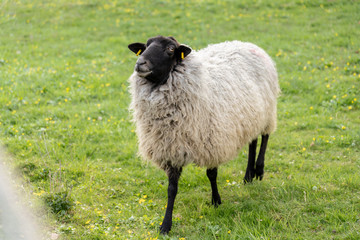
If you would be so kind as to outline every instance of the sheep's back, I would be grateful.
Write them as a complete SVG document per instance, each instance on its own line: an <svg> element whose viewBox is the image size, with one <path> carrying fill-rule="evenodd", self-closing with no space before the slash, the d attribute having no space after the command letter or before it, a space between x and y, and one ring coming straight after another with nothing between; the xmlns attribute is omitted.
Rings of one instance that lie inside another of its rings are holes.
<svg viewBox="0 0 360 240"><path fill-rule="evenodd" d="M221 106L221 114L227 113L233 116L236 122L243 122L250 121L255 123L248 126L256 132L247 142L251 141L256 136L260 134L269 134L275 130L276 124L276 109L277 97L280 92L275 64L265 51L252 43L247 43L235 41L211 45L197 53L203 63L203 68L206 69L209 79L207 82L210 90L216 96L214 104ZM236 117L240 118L240 121L236 121ZM260 127L260 132L255 130Z"/></svg>

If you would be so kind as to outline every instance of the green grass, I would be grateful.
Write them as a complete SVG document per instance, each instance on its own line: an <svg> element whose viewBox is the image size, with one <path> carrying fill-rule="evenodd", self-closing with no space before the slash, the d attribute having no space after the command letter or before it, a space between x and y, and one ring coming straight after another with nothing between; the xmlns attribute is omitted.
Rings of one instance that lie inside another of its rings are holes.
<svg viewBox="0 0 360 240"><path fill-rule="evenodd" d="M37 1L5 0L0 3L0 140L14 158L12 166L21 172L34 196L49 204L48 218L54 217L52 232L60 233L63 239L320 239L360 239L360 68L359 21L360 3L354 0L238 1L159 1L94 1L79 0ZM220 167L218 181L223 204L215 210L211 205L210 185L204 170L191 165L185 168L179 184L179 193L175 204L173 229L168 237L158 236L158 229L166 209L167 181L165 173L137 157L136 138L127 108L130 101L127 79L132 72L136 57L126 48L129 43L146 40L159 34L171 35L195 49L200 49L208 44L235 39L252 42L264 48L277 63L282 94L278 102L278 130L270 138L263 181L245 185L241 184L246 168L246 148L242 150L238 158Z"/></svg>

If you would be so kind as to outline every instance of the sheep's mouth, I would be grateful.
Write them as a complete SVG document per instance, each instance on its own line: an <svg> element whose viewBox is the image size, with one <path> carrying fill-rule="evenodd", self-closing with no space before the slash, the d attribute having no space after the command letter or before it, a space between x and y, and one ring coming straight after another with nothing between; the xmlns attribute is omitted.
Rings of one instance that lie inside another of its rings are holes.
<svg viewBox="0 0 360 240"><path fill-rule="evenodd" d="M144 77L144 78L152 74L152 71L147 71L141 72L143 71L137 71L137 73L140 77Z"/></svg>

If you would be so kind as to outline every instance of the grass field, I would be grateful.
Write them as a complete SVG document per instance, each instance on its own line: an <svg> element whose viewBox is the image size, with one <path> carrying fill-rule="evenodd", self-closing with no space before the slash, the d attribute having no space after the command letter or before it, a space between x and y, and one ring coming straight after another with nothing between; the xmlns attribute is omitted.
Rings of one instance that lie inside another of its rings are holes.
<svg viewBox="0 0 360 240"><path fill-rule="evenodd" d="M43 200L48 210L47 220L53 229L49 233L58 233L62 239L292 239L360 239L360 2L355 0L299 0L189 1L167 0L137 1L63 0L51 1L1 0L0 5L0 140L12 157L11 166L21 173L34 197ZM129 43L146 40L159 34L170 35L197 50L209 44L234 39L253 42L265 49L277 64L282 94L278 102L278 130L270 138L265 164L265 178L243 186L242 182L246 167L247 147L241 151L238 158L220 167L218 179L223 204L215 210L211 205L211 189L204 169L193 166L186 167L180 180L179 191L175 204L173 229L167 237L159 236L158 231L166 206L167 178L164 172L138 158L135 133L128 110L129 99L127 79L132 72L137 57L126 48Z"/></svg>

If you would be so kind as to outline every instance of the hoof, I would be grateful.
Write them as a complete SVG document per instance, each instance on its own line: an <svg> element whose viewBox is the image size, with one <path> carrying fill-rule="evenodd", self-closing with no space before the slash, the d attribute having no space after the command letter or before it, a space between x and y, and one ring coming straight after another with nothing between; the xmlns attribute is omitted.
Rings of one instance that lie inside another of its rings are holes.
<svg viewBox="0 0 360 240"><path fill-rule="evenodd" d="M161 225L160 228L160 234L164 235L168 235L169 231L170 232L171 229L172 228L164 225Z"/></svg>
<svg viewBox="0 0 360 240"><path fill-rule="evenodd" d="M264 166L260 167L257 167L255 171L256 179L259 179L261 181L263 179L264 173Z"/></svg>
<svg viewBox="0 0 360 240"><path fill-rule="evenodd" d="M222 202L221 201L220 195L219 197L215 199L216 198L212 198L212 205L216 208L220 205L221 205Z"/></svg>
<svg viewBox="0 0 360 240"><path fill-rule="evenodd" d="M249 178L244 178L244 184L251 183L252 183L252 178L248 179Z"/></svg>
<svg viewBox="0 0 360 240"><path fill-rule="evenodd" d="M247 171L244 178L244 184L249 183L251 183L254 177L255 177L255 173L253 171L249 172Z"/></svg>

